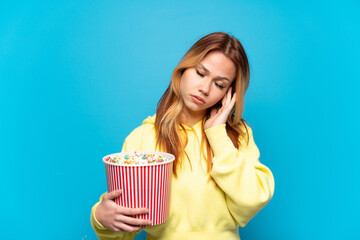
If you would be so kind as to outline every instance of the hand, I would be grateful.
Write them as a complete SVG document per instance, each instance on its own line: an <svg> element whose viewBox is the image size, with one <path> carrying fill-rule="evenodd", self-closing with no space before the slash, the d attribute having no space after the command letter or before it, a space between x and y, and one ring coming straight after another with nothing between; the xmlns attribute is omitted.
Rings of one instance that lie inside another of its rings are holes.
<svg viewBox="0 0 360 240"><path fill-rule="evenodd" d="M236 94L235 92L233 96L231 96L232 92L231 93L232 87L230 87L227 92L222 99L222 107L217 111L216 107L211 109L210 118L206 121L204 125L204 129L207 129L212 127L218 125L226 123L226 122L231 111L235 103L236 98Z"/></svg>
<svg viewBox="0 0 360 240"><path fill-rule="evenodd" d="M116 232L134 232L139 230L145 225L151 225L151 221L144 219L137 219L130 216L141 214L145 214L149 212L149 210L145 208L126 208L119 205L115 203L113 199L120 196L122 192L121 190L116 190L111 192L104 195L103 199L96 209L95 214L96 219L106 228ZM143 225L143 226L141 227L138 225Z"/></svg>

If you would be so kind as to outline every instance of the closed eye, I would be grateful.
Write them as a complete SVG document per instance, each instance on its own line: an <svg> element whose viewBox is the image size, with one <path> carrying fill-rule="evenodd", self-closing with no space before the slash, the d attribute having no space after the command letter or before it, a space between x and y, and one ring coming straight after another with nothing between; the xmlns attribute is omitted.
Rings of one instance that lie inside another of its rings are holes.
<svg viewBox="0 0 360 240"><path fill-rule="evenodd" d="M215 85L220 88L223 89L226 87L215 82Z"/></svg>
<svg viewBox="0 0 360 240"><path fill-rule="evenodd" d="M202 77L204 77L203 73L202 75L198 70L196 70L197 74L201 76Z"/></svg>
<svg viewBox="0 0 360 240"><path fill-rule="evenodd" d="M220 89L224 89L226 87L222 85L217 83L218 82L214 82L216 86L220 88ZM205 75L200 73L198 70L196 70L197 74L202 77L206 76Z"/></svg>

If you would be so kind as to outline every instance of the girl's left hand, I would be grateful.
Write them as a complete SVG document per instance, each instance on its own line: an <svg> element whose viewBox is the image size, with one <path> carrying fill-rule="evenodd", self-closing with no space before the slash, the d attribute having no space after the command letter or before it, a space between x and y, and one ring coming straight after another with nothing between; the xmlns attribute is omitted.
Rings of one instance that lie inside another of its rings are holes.
<svg viewBox="0 0 360 240"><path fill-rule="evenodd" d="M217 112L217 108L213 108L211 109L210 118L206 121L204 125L204 129L207 129L217 125L224 124L225 124L232 109L235 103L236 98L236 94L235 92L233 96L231 96L232 92L232 87L230 87L227 92L224 96L222 100L222 106Z"/></svg>

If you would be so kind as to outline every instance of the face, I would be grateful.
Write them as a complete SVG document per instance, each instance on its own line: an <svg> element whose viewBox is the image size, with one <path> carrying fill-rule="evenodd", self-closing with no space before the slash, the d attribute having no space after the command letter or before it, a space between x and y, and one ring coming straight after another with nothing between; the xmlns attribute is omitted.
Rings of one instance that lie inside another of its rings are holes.
<svg viewBox="0 0 360 240"><path fill-rule="evenodd" d="M234 63L220 51L215 51L207 54L201 62L194 67L186 69L181 77L180 86L180 93L185 105L184 111L183 113L187 119L192 118L197 118L197 120L201 120L204 116L207 109L213 106L221 100L224 96L234 79L235 78L236 70Z"/></svg>

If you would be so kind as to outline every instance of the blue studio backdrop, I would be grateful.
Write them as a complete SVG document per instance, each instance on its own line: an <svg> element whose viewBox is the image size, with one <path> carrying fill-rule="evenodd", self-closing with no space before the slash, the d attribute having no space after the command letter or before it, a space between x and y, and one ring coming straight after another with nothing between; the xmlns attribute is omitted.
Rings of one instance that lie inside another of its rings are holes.
<svg viewBox="0 0 360 240"><path fill-rule="evenodd" d="M360 1L230 1L2 1L0 5L0 137L1 159L0 175L1 193L1 239L97 239L89 221L91 208L106 189L105 169L101 160L104 155L120 151L125 137L147 117L155 113L156 105L169 83L173 70L190 46L203 36L211 32L222 31L232 34L241 41L248 55L251 71L250 86L247 93L244 117L253 127L255 141L261 152L260 160L272 170L275 178L275 195L269 204L244 228L240 228L241 239L360 239L358 228L359 204L359 154L356 150L358 143L360 115L359 107ZM146 233L140 233L135 239L145 239Z"/></svg>

